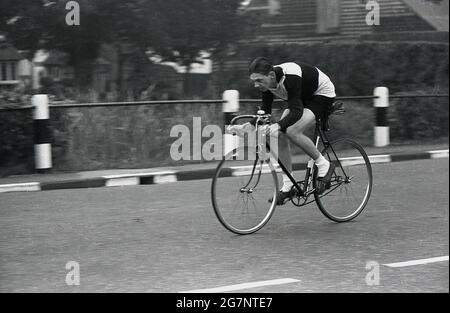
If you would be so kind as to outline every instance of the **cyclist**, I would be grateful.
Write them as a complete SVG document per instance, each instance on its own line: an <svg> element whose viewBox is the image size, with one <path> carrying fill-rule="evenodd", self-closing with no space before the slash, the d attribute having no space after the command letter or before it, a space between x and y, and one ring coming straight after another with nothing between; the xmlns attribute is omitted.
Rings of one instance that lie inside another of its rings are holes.
<svg viewBox="0 0 450 313"><path fill-rule="evenodd" d="M288 171L292 174L292 162L289 141L300 147L304 152L314 160L318 170L318 194L323 193L331 179L335 166L324 158L311 139L304 134L306 129L315 124L315 120L324 116L331 106L336 96L334 86L329 77L316 67L305 64L289 62L274 66L268 58L258 57L251 62L249 66L250 79L254 82L254 87L260 90L262 94L262 110L271 115L273 101L275 96L288 102L288 107L282 114L281 119L276 123L269 126L267 130L268 135L278 137L278 156ZM284 205L294 194L292 183L287 175L283 174L283 185L277 196L277 205ZM254 123L248 123L231 127L238 133L254 130Z"/></svg>

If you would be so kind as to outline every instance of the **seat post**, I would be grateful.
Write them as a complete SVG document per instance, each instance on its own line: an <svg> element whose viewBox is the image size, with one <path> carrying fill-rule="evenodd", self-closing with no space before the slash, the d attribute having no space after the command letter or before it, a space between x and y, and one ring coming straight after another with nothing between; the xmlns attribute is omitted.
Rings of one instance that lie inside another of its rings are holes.
<svg viewBox="0 0 450 313"><path fill-rule="evenodd" d="M316 121L316 127L321 127L322 123L322 122L321 118L317 118Z"/></svg>

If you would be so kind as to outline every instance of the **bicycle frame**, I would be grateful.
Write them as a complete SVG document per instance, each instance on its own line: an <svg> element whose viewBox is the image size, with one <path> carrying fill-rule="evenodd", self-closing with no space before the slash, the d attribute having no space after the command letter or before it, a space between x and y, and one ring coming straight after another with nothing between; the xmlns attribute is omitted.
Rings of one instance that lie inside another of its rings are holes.
<svg viewBox="0 0 450 313"><path fill-rule="evenodd" d="M308 191L309 186L311 182L314 168L314 161L311 157L309 161L308 161L304 180L299 182L303 183L303 189L299 184L289 172L279 158L276 156L279 165L285 175L289 178L293 185L299 192L300 196L308 198L315 190ZM316 123L315 131L313 138L316 148L318 148L319 142L321 140L323 144L326 148L330 145L328 139L324 133L321 129L321 123L319 119ZM266 146L270 153L270 145L267 141Z"/></svg>
<svg viewBox="0 0 450 313"><path fill-rule="evenodd" d="M304 180L297 182L287 169L278 156L274 155L270 148L270 143L266 140L266 146L267 152L271 153L276 159L278 163L283 172L290 180L299 193L299 196L305 198L305 204L310 195L314 193L315 189L308 190L313 178L314 165L314 161L312 158L308 161ZM340 163L340 161L335 152L326 134L322 128L322 122L319 118L316 122L313 140L317 149L319 146L319 142L322 142L324 149L330 148L335 156L337 161L342 169L347 180L348 177ZM247 189L253 179L255 171L259 158L257 153L256 157L250 177L248 183L241 189ZM233 119L230 124L233 125L236 120L240 119L251 118L255 115L242 115ZM255 188L259 181L261 171L260 171L256 182L252 188ZM303 188L299 185L303 183Z"/></svg>
<svg viewBox="0 0 450 313"><path fill-rule="evenodd" d="M277 161L280 167L293 184L295 188L300 192L299 196L304 197L306 201L310 195L314 193L314 189L308 190L313 178L314 162L312 158L308 161L304 180L299 182L304 184L302 189L299 184L289 172L279 158L277 156ZM321 141L325 149L330 148L335 157L337 161L339 166L344 174L346 179L348 179L348 176L345 172L344 167L341 166L341 162L337 156L336 153L329 140L322 128L322 123L320 119L316 121L315 131L313 138L316 148L320 147L319 146L319 142ZM270 151L270 144L266 143L268 151Z"/></svg>

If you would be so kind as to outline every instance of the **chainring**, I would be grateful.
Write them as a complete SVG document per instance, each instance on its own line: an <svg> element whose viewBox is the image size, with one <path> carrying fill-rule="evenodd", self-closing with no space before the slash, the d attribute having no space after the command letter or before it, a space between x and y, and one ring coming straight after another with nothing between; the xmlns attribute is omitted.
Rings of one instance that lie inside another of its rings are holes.
<svg viewBox="0 0 450 313"><path fill-rule="evenodd" d="M298 207L304 206L306 203L307 199L308 198L301 194L303 194L303 192L297 193L299 192L295 192L296 195L292 197L290 199L293 204ZM304 182L297 182L297 183L303 191L304 187ZM296 188L294 184L291 188L291 192L294 193L294 188L296 191Z"/></svg>

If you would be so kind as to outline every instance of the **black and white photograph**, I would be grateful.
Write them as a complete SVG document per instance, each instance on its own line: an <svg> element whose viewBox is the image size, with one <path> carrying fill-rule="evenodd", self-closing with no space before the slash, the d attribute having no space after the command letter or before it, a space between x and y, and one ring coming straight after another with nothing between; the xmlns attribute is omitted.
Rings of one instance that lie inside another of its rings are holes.
<svg viewBox="0 0 450 313"><path fill-rule="evenodd" d="M152 308L159 302L162 311L189 312L291 312L282 307L301 307L301 294L449 294L449 0L0 0L0 294L154 293Z"/></svg>

